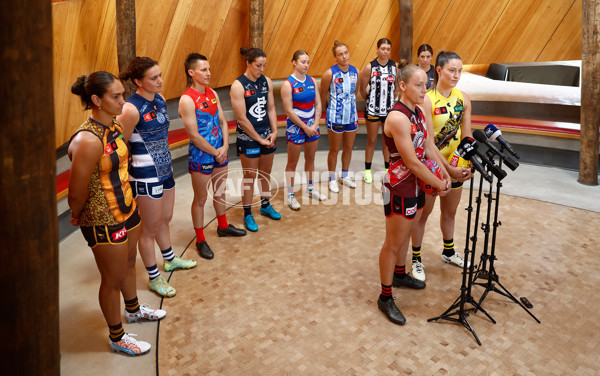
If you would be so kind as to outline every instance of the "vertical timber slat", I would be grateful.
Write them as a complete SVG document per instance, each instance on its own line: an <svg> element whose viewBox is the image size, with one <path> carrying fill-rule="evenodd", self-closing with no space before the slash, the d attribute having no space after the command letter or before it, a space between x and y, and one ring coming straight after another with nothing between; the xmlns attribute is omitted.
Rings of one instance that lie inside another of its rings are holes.
<svg viewBox="0 0 600 376"><path fill-rule="evenodd" d="M598 156L600 120L600 85L600 0L583 0L582 25L582 69L581 102L580 149L579 183L598 186Z"/></svg>
<svg viewBox="0 0 600 376"><path fill-rule="evenodd" d="M249 42L250 48L258 48L263 49L263 31L264 9L264 0L250 0L249 6L250 10L249 17L250 21L249 26Z"/></svg>
<svg viewBox="0 0 600 376"><path fill-rule="evenodd" d="M0 140L0 205L4 218L0 231L3 252L3 268L0 274L0 281L5 288L0 305L2 316L0 332L5 340L0 345L0 361L6 374L37 375L60 375L58 247L58 235L56 201L56 170L53 86L51 78L53 74L53 43L51 3L46 0L15 1L0 12L0 70L3 74L0 95L3 111L3 136Z"/></svg>
<svg viewBox="0 0 600 376"><path fill-rule="evenodd" d="M116 8L117 50L118 67L120 73L125 71L129 62L136 56L136 28L135 5L135 0L116 0ZM125 89L124 97L127 98L133 92L133 88L129 80L125 85L124 83Z"/></svg>
<svg viewBox="0 0 600 376"><path fill-rule="evenodd" d="M412 61L413 30L413 0L399 0L400 24L400 39L399 43L400 53L400 60L405 59L410 62Z"/></svg>

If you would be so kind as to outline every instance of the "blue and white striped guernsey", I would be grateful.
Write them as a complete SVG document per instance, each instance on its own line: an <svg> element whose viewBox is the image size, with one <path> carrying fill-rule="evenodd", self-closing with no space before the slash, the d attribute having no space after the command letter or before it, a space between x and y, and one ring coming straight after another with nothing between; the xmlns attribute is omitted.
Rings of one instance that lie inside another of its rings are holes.
<svg viewBox="0 0 600 376"><path fill-rule="evenodd" d="M172 172L171 155L168 143L168 130L170 122L167 112L166 102L157 93L153 101L149 101L135 92L126 100L137 108L140 114L138 123L135 127L130 140L132 159L130 170L130 180L148 183L160 183L172 176Z"/></svg>
<svg viewBox="0 0 600 376"><path fill-rule="evenodd" d="M358 121L358 116L357 112L355 91L358 80L358 71L354 66L350 65L348 71L343 72L337 64L331 67L332 75L331 81L329 89L330 99L327 109L327 122L340 125L353 124Z"/></svg>

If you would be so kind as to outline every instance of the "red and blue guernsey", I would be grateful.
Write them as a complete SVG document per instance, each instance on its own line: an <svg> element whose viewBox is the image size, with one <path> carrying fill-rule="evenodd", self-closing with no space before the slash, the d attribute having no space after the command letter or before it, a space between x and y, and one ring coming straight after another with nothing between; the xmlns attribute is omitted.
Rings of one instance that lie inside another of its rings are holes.
<svg viewBox="0 0 600 376"><path fill-rule="evenodd" d="M212 147L219 148L223 146L223 136L219 121L218 103L214 91L206 86L204 94L197 91L190 87L182 94L188 96L195 102L195 110L198 132ZM189 163L205 164L214 162L214 156L203 151L190 142L189 145Z"/></svg>
<svg viewBox="0 0 600 376"><path fill-rule="evenodd" d="M300 81L292 75L286 79L290 83L292 90L292 103L294 113L306 124L310 127L314 125L315 110L314 105L316 94L316 90L314 81L310 76L306 75L304 80ZM287 141L292 142L299 145L319 139L320 135L319 129L317 129L317 133L310 137L306 137L306 135L302 129L291 121L289 116L287 120L286 135Z"/></svg>

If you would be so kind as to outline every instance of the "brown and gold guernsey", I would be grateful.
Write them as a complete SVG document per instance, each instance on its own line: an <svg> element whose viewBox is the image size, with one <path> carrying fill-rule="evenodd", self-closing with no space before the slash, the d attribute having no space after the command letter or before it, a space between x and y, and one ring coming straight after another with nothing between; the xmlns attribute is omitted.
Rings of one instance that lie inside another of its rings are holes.
<svg viewBox="0 0 600 376"><path fill-rule="evenodd" d="M461 140L461 128L463 120L464 108L464 102L462 92L453 87L449 97L445 97L435 89L433 89L427 92L432 104L432 114L434 134L434 143L442 153L445 158L448 158L456 149Z"/></svg>
<svg viewBox="0 0 600 376"><path fill-rule="evenodd" d="M124 222L135 212L136 204L133 198L133 193L129 183L128 166L128 150L123 138L123 132L119 123L114 119L110 128L89 118L78 130L75 134L84 131L91 132L99 138L103 146L103 152L88 185L89 197L85 204L80 217L80 226L93 226L116 225Z"/></svg>

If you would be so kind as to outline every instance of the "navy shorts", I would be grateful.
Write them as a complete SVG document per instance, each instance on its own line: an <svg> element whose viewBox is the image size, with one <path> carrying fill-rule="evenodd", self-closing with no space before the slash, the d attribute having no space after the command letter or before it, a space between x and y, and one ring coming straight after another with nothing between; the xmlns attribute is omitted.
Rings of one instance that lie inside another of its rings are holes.
<svg viewBox="0 0 600 376"><path fill-rule="evenodd" d="M88 244L89 247L93 248L97 245L115 245L125 243L128 239L127 232L135 228L139 225L141 221L137 207L135 211L125 222L116 225L106 226L81 226L80 228L83 235Z"/></svg>
<svg viewBox="0 0 600 376"><path fill-rule="evenodd" d="M245 134L238 133L236 143L238 156L243 155L249 158L258 158L262 155L266 155L274 153L276 150L276 146L270 147L261 144L257 141L251 138ZM261 138L265 139L266 137L272 133L270 128L262 132L258 132Z"/></svg>
<svg viewBox="0 0 600 376"><path fill-rule="evenodd" d="M169 178L162 182L151 183L147 183L138 181L130 181L133 192L134 199L140 196L147 196L153 199L161 199L163 195L164 190L169 190L174 188L175 184L174 179L172 174Z"/></svg>
<svg viewBox="0 0 600 376"><path fill-rule="evenodd" d="M336 133L352 132L357 130L358 125L358 121L355 122L350 124L335 124L328 121L327 122L327 129L332 131Z"/></svg>

